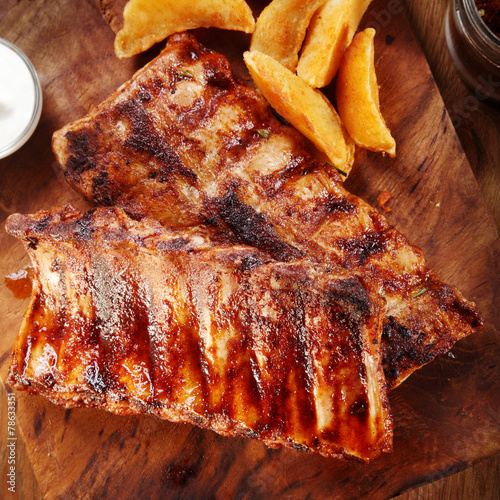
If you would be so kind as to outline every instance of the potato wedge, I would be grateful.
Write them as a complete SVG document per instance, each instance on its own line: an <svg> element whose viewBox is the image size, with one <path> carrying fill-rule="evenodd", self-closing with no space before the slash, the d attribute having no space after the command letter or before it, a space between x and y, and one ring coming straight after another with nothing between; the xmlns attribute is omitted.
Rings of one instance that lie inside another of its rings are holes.
<svg viewBox="0 0 500 500"><path fill-rule="evenodd" d="M174 33L201 27L214 27L222 29L241 31L248 33L252 33L255 27L255 22L250 8L244 0L130 0L125 7L123 28L118 32L115 41L115 53L120 58L130 57L143 51Z"/></svg>
<svg viewBox="0 0 500 500"><path fill-rule="evenodd" d="M357 145L372 151L388 153L392 158L396 153L396 143L385 123L384 119L380 111L378 87L374 64L374 43L375 29L369 28L356 35L344 55L339 71L336 90L337 106L342 120L349 134Z"/></svg>
<svg viewBox="0 0 500 500"><path fill-rule="evenodd" d="M290 70L295 71L297 65L299 52L305 37L307 28L312 17L316 10L321 7L325 0L273 0L262 12L257 20L255 30L252 36L250 51L259 51L268 55Z"/></svg>
<svg viewBox="0 0 500 500"><path fill-rule="evenodd" d="M297 74L313 87L320 88L329 84L337 73L344 51L351 42L362 18L372 0L328 0L314 15L309 26L307 35L297 67Z"/></svg>
<svg viewBox="0 0 500 500"><path fill-rule="evenodd" d="M352 167L354 156L354 143L347 135L339 117L334 108L321 92L312 88L300 78L271 57L258 51L252 51L244 53L244 60L255 83L272 107L315 145L318 149L326 154L332 164L347 175Z"/></svg>

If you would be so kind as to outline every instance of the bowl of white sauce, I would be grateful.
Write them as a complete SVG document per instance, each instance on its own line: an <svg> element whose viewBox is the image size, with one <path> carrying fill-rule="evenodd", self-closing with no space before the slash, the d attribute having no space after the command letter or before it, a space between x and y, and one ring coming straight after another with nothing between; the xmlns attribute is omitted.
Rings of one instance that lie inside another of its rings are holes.
<svg viewBox="0 0 500 500"><path fill-rule="evenodd" d="M42 108L42 90L36 71L29 59L19 48L0 37L0 159L5 157L18 150L30 137L34 131L39 121Z"/></svg>

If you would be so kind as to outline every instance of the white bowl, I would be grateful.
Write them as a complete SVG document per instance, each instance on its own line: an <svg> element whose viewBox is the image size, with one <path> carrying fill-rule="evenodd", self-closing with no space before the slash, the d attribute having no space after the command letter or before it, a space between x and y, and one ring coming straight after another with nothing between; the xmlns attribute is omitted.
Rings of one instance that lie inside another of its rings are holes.
<svg viewBox="0 0 500 500"><path fill-rule="evenodd" d="M42 108L42 92L40 82L34 67L26 55L12 43L0 38L0 158L4 158L16 151L31 137L39 121Z"/></svg>

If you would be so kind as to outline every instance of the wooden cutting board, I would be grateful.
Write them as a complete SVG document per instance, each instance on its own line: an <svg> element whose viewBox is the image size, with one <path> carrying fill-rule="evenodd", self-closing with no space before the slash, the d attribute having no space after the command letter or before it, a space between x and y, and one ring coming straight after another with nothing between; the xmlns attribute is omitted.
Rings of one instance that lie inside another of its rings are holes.
<svg viewBox="0 0 500 500"><path fill-rule="evenodd" d="M476 302L486 318L484 330L460 342L452 352L417 372L389 395L395 420L394 452L368 465L344 462L290 450L270 450L257 441L225 437L188 425L163 422L148 416L120 417L97 410L60 408L39 397L16 393L17 443L16 467L18 495L69 498L363 498L387 498L413 486L439 479L500 451L499 361L498 334L498 257L500 248L497 231L486 209L423 54L416 42L400 0L376 0L360 25L376 27L376 66L381 92L382 109L399 147L395 160L359 150L354 169L347 183L349 189L374 205L383 190L392 193L387 219L425 251L428 262L446 282L457 285L466 297ZM113 55L114 34L102 16L97 1L3 0L0 6L0 35L16 44L30 57L38 72L43 89L44 105L40 125L31 140L17 153L0 162L0 277L1 332L0 343L0 376L6 377L9 354L28 301L15 298L2 279L30 263L20 243L3 231L6 216L15 212L33 212L69 202L84 210L87 204L64 182L49 146L53 131L88 112L159 51L158 47L130 60L120 61ZM200 30L196 33L205 44L230 56L237 75L245 76L241 54L249 45L249 36L215 30ZM6 394L3 390L0 440L6 444ZM8 449L2 448L1 491L5 491ZM37 484L28 482L33 472Z"/></svg>

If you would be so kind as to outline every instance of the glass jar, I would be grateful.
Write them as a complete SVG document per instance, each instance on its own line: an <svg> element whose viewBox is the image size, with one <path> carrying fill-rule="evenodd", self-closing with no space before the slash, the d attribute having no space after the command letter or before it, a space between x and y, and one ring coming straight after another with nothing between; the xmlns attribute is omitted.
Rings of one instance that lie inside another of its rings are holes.
<svg viewBox="0 0 500 500"><path fill-rule="evenodd" d="M445 30L447 43L453 62L465 83L475 92L477 98L481 100L488 99L500 103L500 39L488 27L482 19L476 5L475 0L452 0L446 18Z"/></svg>

